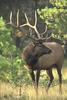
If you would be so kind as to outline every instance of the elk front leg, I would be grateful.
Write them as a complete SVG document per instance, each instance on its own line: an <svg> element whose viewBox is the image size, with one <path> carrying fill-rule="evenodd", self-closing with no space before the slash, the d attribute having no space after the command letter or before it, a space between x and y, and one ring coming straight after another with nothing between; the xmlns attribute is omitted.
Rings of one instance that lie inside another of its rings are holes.
<svg viewBox="0 0 67 100"><path fill-rule="evenodd" d="M48 69L50 70L46 70L47 73L50 79L50 80L47 87L46 91L48 92L49 89L52 82L54 78L52 73L52 69Z"/></svg>
<svg viewBox="0 0 67 100"><path fill-rule="evenodd" d="M38 89L39 78L40 76L40 70L37 70L36 75L36 85Z"/></svg>
<svg viewBox="0 0 67 100"><path fill-rule="evenodd" d="M35 83L35 75L33 70L30 70L30 75L32 79L33 83L34 85Z"/></svg>
<svg viewBox="0 0 67 100"><path fill-rule="evenodd" d="M40 70L37 70L36 75L36 91L38 95L38 86L40 74Z"/></svg>

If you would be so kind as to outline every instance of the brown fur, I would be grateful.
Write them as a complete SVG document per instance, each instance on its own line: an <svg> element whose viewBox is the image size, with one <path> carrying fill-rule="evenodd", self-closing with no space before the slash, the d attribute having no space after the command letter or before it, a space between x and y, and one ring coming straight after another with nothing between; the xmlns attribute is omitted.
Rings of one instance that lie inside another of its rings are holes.
<svg viewBox="0 0 67 100"><path fill-rule="evenodd" d="M52 82L54 77L53 78L52 69L54 66L57 70L59 76L60 88L60 93L61 91L62 77L61 71L63 63L64 57L64 51L61 45L57 43L53 42L44 42L43 45L50 49L52 52L47 54L43 54L43 55L39 57L37 63L32 67L31 68L31 72L30 72L33 82L35 81L37 85L38 88L38 83L40 74L40 70L46 70L48 75L49 75L50 79L50 82L49 82L47 90L48 90ZM31 43L27 46L24 48L22 56L24 59L25 61L29 53L33 53L33 49L35 45L32 43L34 42ZM35 79L34 70L38 71L37 72L36 77L36 81Z"/></svg>

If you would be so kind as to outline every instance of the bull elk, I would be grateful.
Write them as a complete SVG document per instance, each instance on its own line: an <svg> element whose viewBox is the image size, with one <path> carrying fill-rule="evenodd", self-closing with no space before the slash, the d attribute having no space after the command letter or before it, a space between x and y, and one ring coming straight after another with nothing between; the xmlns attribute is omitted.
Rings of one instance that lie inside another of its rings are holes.
<svg viewBox="0 0 67 100"><path fill-rule="evenodd" d="M56 68L57 72L58 72L59 82L59 89L61 93L62 91L62 86L61 88L62 84L62 73L61 73L64 57L64 51L62 47L59 43L53 42L42 42L47 38L44 38L40 37L44 35L47 30L47 25L45 31L43 33L39 33L36 26L37 26L37 15L35 11L35 24L33 25L30 24L28 18L26 14L25 15L25 16L27 23L22 25L18 26L18 21L17 22L17 26L15 26L12 22L12 14L11 12L10 19L10 23L8 24L12 25L12 27L19 29L21 32L20 28L23 27L27 26L34 30L38 38L33 38L33 41L26 46L23 50L22 55L22 59L23 59L25 60L30 71L30 73L33 83L35 83L38 89L38 87L39 79L41 70L46 70L47 73L50 79L49 84L48 82L47 92L54 78L52 73L52 69L55 68ZM34 71L36 71L36 74L34 74ZM18 20L18 16L17 19Z"/></svg>

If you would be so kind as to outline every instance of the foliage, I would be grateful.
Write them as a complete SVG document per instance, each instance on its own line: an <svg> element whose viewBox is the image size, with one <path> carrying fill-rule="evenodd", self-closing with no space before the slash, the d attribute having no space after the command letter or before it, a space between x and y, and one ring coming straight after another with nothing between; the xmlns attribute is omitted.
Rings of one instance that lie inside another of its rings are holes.
<svg viewBox="0 0 67 100"><path fill-rule="evenodd" d="M48 26L49 30L50 28L54 30L53 33L53 34L57 34L55 35L62 37L64 35L64 39L66 35L63 34L66 34L67 32L67 9L64 9L64 5L65 7L67 3L67 0L65 0L61 1L57 0L52 1L54 0L50 0L50 3L54 6L52 7L48 8L50 7L46 7L43 9L39 9L37 10L39 15L40 15L40 16Z"/></svg>
<svg viewBox="0 0 67 100"><path fill-rule="evenodd" d="M29 80L29 76L27 74L28 72L27 71L23 66L25 63L23 60L22 61L20 56L21 56L20 52L21 53L20 49L17 49L13 40L11 36L11 33L12 29L11 28L7 28L5 25L5 23L2 17L0 17L0 80L4 81L8 81L8 82L16 84L14 85L19 85L21 81L22 82L25 82L26 79L26 81Z"/></svg>
<svg viewBox="0 0 67 100"><path fill-rule="evenodd" d="M50 3L53 4L53 5L59 7L57 6L62 7L67 5L67 0L50 0Z"/></svg>

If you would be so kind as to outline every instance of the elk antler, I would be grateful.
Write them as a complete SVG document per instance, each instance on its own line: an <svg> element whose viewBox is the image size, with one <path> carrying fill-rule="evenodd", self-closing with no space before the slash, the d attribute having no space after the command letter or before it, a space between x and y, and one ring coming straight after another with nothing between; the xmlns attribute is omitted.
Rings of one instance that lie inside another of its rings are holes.
<svg viewBox="0 0 67 100"><path fill-rule="evenodd" d="M16 23L17 25L14 24L12 20L13 14L11 10L10 17L10 21L5 25L10 25L14 28L19 30L22 31L20 28L19 21L19 10L18 8L17 15L17 19Z"/></svg>
<svg viewBox="0 0 67 100"><path fill-rule="evenodd" d="M35 24L33 25L30 24L27 16L25 12L25 16L27 23L20 26L21 27L25 26L29 26L30 28L34 29L39 39L40 37L39 33L36 27L37 23L37 16L35 11Z"/></svg>
<svg viewBox="0 0 67 100"><path fill-rule="evenodd" d="M46 33L47 29L47 25L46 24L46 28L44 32L43 33L39 33L36 26L37 24L37 14L35 10L35 24L33 25L30 24L27 16L25 12L25 16L27 23L26 23L22 25L20 25L20 27L27 26L28 26L34 30L36 32L38 39L41 39L41 36L39 35L44 35Z"/></svg>
<svg viewBox="0 0 67 100"><path fill-rule="evenodd" d="M24 13L26 21L26 23L21 25L19 23L19 9L17 12L17 22L16 23L17 25L14 24L12 20L13 15L11 10L10 17L10 22L6 24L8 25L11 25L12 27L21 31L22 33L23 31L22 27L28 26L29 27L34 30L38 38L39 39L33 39L35 40L39 41L37 40L42 40L42 41L46 39L47 38L43 38L40 36L43 36L47 31L47 24L45 30L43 33L39 33L37 29L37 14L35 10L35 21L34 25L32 25L30 24L27 16L26 13ZM47 39L50 38L49 36Z"/></svg>

